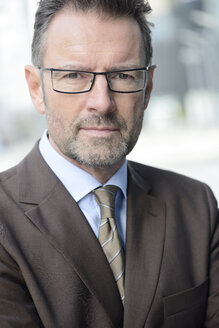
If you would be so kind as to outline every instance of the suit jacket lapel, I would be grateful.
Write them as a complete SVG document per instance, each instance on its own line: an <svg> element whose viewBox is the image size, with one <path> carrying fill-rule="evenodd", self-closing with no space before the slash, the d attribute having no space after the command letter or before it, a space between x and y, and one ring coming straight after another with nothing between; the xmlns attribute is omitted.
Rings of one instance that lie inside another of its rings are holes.
<svg viewBox="0 0 219 328"><path fill-rule="evenodd" d="M20 199L22 203L25 203L28 209L27 203L37 204L25 212L27 216L49 240L56 250L63 254L66 260L74 269L92 294L96 296L100 303L105 309L115 327L121 327L123 318L123 308L117 288L109 265L98 241L86 219L76 203L72 198L65 188L49 168L41 156L37 147L20 166L19 171L21 184L20 185Z"/></svg>
<svg viewBox="0 0 219 328"><path fill-rule="evenodd" d="M133 327L143 327L149 313L153 300L158 282L163 252L165 235L165 206L163 202L148 195L149 187L144 178L144 181L129 165L128 203L128 207L126 255L125 298L124 328Z"/></svg>

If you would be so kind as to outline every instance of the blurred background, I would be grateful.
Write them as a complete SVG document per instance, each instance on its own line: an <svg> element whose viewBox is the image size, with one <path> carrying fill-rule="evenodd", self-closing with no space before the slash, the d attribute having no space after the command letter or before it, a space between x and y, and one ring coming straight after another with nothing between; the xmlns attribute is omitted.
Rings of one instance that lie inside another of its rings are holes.
<svg viewBox="0 0 219 328"><path fill-rule="evenodd" d="M175 171L203 181L209 184L219 200L219 34L219 0L150 0L153 11L149 20L155 24L152 33L153 37L154 55L153 62L157 65L151 102L145 116L143 131L135 148L129 156L129 158L146 164ZM12 0L0 2L0 106L1 110L0 123L0 171L16 164L22 159L41 135L45 127L44 117L36 113L30 100L24 77L24 65L31 63L30 47L33 31L34 16L37 6L37 0Z"/></svg>

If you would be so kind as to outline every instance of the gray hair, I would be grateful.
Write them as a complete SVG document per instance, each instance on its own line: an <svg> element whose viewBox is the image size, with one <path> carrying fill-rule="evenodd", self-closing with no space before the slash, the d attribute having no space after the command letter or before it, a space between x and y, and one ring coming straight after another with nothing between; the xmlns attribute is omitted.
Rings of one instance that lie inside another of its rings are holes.
<svg viewBox="0 0 219 328"><path fill-rule="evenodd" d="M142 34L144 46L146 66L150 64L152 57L153 50L152 49L151 32L150 27L152 24L148 22L146 16L152 11L148 1L142 0L39 0L38 9L35 16L34 34L32 44L32 61L34 66L43 66L43 58L45 46L45 38L49 25L54 17L61 11L67 7L86 12L90 10L98 11L99 13L106 14L113 17L131 17L136 20L140 28Z"/></svg>

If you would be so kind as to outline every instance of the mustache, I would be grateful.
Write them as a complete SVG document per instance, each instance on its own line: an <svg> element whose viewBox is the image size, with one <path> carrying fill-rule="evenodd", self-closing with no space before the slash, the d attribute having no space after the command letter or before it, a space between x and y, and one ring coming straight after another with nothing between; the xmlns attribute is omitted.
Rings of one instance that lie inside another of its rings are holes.
<svg viewBox="0 0 219 328"><path fill-rule="evenodd" d="M105 126L112 127L118 129L125 129L128 127L127 126L124 119L118 117L113 114L108 113L104 115L98 115L96 114L88 118L85 118L79 119L77 123L76 124L77 129L83 128L84 127L101 126Z"/></svg>

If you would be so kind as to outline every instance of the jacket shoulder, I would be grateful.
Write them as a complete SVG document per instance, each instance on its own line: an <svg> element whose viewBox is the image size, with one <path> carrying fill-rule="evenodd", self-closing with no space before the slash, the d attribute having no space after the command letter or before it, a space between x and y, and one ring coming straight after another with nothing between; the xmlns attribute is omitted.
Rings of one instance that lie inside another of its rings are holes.
<svg viewBox="0 0 219 328"><path fill-rule="evenodd" d="M159 185L163 182L174 184L182 183L184 184L201 186L206 185L206 184L200 181L184 175L171 171L154 167L139 163L131 161L128 161L128 166L131 171L134 171L141 176L154 185L154 184L159 183Z"/></svg>
<svg viewBox="0 0 219 328"><path fill-rule="evenodd" d="M151 194L157 196L161 197L165 199L169 196L175 199L178 198L191 199L195 201L199 201L205 197L209 200L216 202L215 198L209 186L205 183L184 175L167 170L149 166L139 163L131 161L128 161L129 170L131 174L139 176L143 184L144 183L150 184L151 188Z"/></svg>
<svg viewBox="0 0 219 328"><path fill-rule="evenodd" d="M13 178L14 175L15 177L17 170L17 165L4 171L0 173L0 183L4 183L5 182L9 179Z"/></svg>

